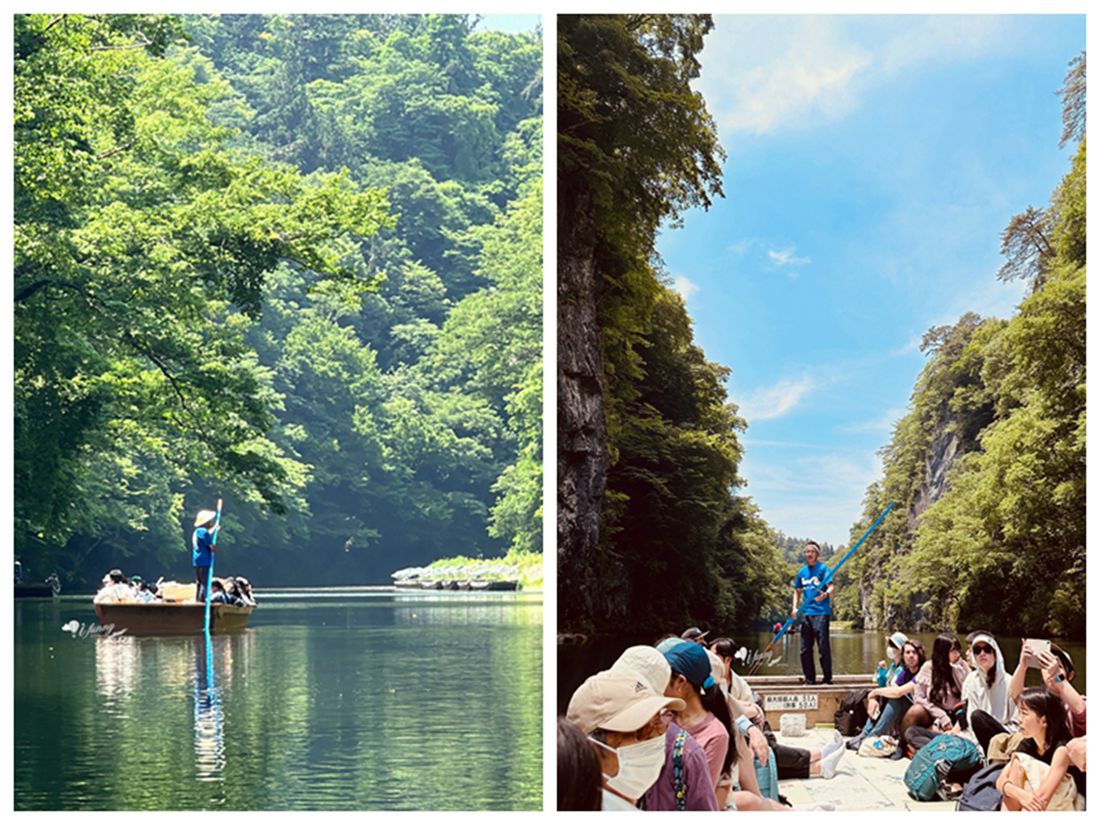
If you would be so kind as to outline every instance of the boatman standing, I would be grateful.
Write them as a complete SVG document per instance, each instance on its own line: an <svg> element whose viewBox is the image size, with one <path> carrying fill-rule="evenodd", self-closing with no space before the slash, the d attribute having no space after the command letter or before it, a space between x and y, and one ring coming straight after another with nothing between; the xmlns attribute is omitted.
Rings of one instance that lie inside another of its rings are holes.
<svg viewBox="0 0 1100 825"><path fill-rule="evenodd" d="M213 559L214 545L214 525L217 513L212 510L199 510L195 520L195 529L192 538L192 556L197 586L196 591L196 601L205 602L205 591L210 568Z"/></svg>
<svg viewBox="0 0 1100 825"><path fill-rule="evenodd" d="M805 684L815 684L816 678L813 656L813 646L816 641L825 684L832 684L832 674L829 629L831 614L830 597L834 590L834 584L830 581L824 590L818 590L830 570L820 559L820 547L815 541L808 541L805 547L806 564L800 568L795 578L791 613L792 617L797 615L800 595L805 596L807 591L813 592L803 611L800 652Z"/></svg>

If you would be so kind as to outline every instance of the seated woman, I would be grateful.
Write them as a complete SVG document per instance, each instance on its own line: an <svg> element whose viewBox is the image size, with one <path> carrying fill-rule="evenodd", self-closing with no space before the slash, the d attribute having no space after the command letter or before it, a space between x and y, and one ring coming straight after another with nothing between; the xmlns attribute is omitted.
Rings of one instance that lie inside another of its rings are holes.
<svg viewBox="0 0 1100 825"><path fill-rule="evenodd" d="M1067 745L1070 740L1065 710L1061 701L1048 688L1025 689L1019 696L1018 714L1020 730L1026 737L999 776L995 787L1003 794L1002 811L1080 810L1083 802L1084 774L1072 763Z"/></svg>
<svg viewBox="0 0 1100 825"><path fill-rule="evenodd" d="M902 665L892 683L885 687L872 689L868 697L884 703L877 719L869 719L861 733L848 742L848 749L857 750L864 739L868 737L892 734L895 730L898 722L903 718L912 705L916 676L926 661L926 655L922 644L916 640L907 640L902 646L901 655Z"/></svg>
<svg viewBox="0 0 1100 825"><path fill-rule="evenodd" d="M719 809L723 809L729 801L739 810L788 810L780 804L748 791L728 791L728 786L721 782L723 774L731 774L737 759L737 743L741 738L730 717L726 697L713 675L711 662L704 647L693 642L680 642L663 651L673 673L664 695L682 699L684 708L673 713L676 722L701 745L707 758L709 774L717 795Z"/></svg>
<svg viewBox="0 0 1100 825"><path fill-rule="evenodd" d="M950 714L961 704L962 687L970 669L960 661L952 663L951 651L959 646L956 637L943 633L934 641L931 661L925 663L915 678L914 705L906 713L900 725L901 739L907 743L911 751L917 750L937 735L951 731L955 722Z"/></svg>
<svg viewBox="0 0 1100 825"><path fill-rule="evenodd" d="M983 754L987 753L990 740L998 733L1013 732L1019 728L1017 705L1011 695L1009 678L1005 670L1003 655L992 634L984 631L975 631L968 636L971 659L975 667L967 676L963 684L962 699L966 704L966 731L961 733L979 744Z"/></svg>

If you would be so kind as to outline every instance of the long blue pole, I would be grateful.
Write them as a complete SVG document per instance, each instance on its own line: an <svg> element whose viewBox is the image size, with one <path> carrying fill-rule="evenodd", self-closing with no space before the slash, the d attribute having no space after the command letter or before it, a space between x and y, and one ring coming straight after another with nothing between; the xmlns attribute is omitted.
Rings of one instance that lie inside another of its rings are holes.
<svg viewBox="0 0 1100 825"><path fill-rule="evenodd" d="M211 561L208 570L208 579L206 587L205 598L204 633L209 637L210 629L211 599L211 594L214 564L214 553L212 552L211 557ZM215 523L212 531L211 544L212 550L216 543L220 526L220 521L222 510L222 499L219 498L217 502Z"/></svg>
<svg viewBox="0 0 1100 825"><path fill-rule="evenodd" d="M804 590L802 602L797 611L795 616L790 617L756 661L750 671L750 675L755 673L767 655L784 635L792 624L801 618L805 609L813 595L828 586L837 572L843 565L873 532L898 502L891 502L859 540L826 575L821 583L815 588Z"/></svg>

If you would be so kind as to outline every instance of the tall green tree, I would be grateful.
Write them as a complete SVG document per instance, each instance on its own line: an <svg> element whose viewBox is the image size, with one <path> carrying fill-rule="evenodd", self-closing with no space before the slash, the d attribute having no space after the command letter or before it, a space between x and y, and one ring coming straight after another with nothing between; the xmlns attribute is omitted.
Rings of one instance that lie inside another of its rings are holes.
<svg viewBox="0 0 1100 825"><path fill-rule="evenodd" d="M20 15L15 18L15 458L17 548L34 547L34 540L59 545L78 535L102 537L118 530L154 531L163 539L180 515L180 499L169 492L184 475L222 479L279 510L305 473L266 437L280 402L267 372L243 343L242 334L257 311L265 276L283 261L335 278L354 280L361 274L343 259L340 238L369 237L389 222L383 193L360 190L341 174L306 178L294 169L265 163L233 147L233 131L214 125L206 113L234 97L209 64L192 51L171 45L180 38L176 20L159 16Z"/></svg>

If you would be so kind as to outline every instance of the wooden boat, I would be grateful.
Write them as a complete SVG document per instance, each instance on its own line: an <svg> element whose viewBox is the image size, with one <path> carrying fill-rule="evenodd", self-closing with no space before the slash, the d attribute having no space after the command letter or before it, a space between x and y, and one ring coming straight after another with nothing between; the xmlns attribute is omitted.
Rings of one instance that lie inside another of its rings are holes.
<svg viewBox="0 0 1100 825"><path fill-rule="evenodd" d="M876 686L874 675L869 674L834 675L832 684L804 685L800 675L748 676L743 677L755 693L759 694L766 718L774 730L779 730L779 717L786 713L800 713L806 716L808 728L820 724L835 724L835 715L841 702L848 693L855 689Z"/></svg>
<svg viewBox="0 0 1100 825"><path fill-rule="evenodd" d="M56 574L52 573L43 582L29 582L21 580L21 563L16 562L16 579L14 583L14 598L54 598L60 593L61 587L60 582Z"/></svg>
<svg viewBox="0 0 1100 825"><path fill-rule="evenodd" d="M191 635L203 633L205 607L204 603L182 603L149 602L145 603L103 603L95 605L98 620L102 626L112 625L115 631L124 631L126 635L137 636L166 635ZM211 633L223 634L240 631L246 628L249 617L255 608L220 604L211 604Z"/></svg>
<svg viewBox="0 0 1100 825"><path fill-rule="evenodd" d="M54 598L57 594L57 590L49 583L44 582L42 583L18 583L14 585L14 598Z"/></svg>

